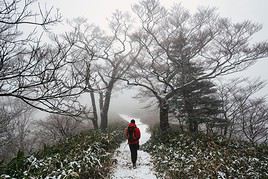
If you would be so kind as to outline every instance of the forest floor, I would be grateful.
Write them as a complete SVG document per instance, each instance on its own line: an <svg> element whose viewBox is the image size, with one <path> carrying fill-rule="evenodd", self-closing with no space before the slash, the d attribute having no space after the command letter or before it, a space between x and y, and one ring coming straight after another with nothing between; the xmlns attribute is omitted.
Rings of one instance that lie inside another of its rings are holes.
<svg viewBox="0 0 268 179"><path fill-rule="evenodd" d="M132 166L131 159L130 150L126 140L125 140L115 152L113 159L116 163L114 168L112 171L111 178L116 179L156 179L156 173L154 170L152 161L151 156L150 154L142 150L138 150L137 168L134 169ZM140 119L136 118L126 115L120 114L120 117L125 120L129 122L131 119L135 119L137 127L140 129L141 133L140 145L144 144L145 143L149 140L151 135L149 131L148 130L148 126L140 121Z"/></svg>

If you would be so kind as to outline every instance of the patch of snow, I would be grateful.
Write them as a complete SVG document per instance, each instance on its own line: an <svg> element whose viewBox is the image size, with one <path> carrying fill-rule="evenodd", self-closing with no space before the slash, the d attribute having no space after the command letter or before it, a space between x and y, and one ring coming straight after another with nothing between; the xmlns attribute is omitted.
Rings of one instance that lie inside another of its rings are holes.
<svg viewBox="0 0 268 179"><path fill-rule="evenodd" d="M127 143L127 141L124 141L116 151L115 150L114 158L117 163L115 168L114 168L110 178L115 179L155 179L157 178L154 171L151 156L150 154L144 151L140 150L138 151L137 168L135 169L132 168L131 156L129 147ZM148 131L148 126L142 123L139 118L137 118L130 116L122 114L119 115L125 120L129 122L133 118L136 122L137 127L140 129L141 133L140 145L141 145L147 142L150 138L150 134Z"/></svg>
<svg viewBox="0 0 268 179"><path fill-rule="evenodd" d="M218 176L217 178L220 179L226 179L226 174L223 172L219 171L217 172Z"/></svg>
<svg viewBox="0 0 268 179"><path fill-rule="evenodd" d="M3 176L3 179L7 179L12 177L11 176L4 174L0 176L2 178Z"/></svg>

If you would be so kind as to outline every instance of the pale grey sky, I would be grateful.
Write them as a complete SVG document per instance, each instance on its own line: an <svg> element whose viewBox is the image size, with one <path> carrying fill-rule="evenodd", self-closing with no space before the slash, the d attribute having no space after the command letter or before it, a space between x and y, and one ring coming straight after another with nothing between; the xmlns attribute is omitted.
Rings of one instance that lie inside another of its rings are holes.
<svg viewBox="0 0 268 179"><path fill-rule="evenodd" d="M233 21L237 21L250 20L259 23L263 25L263 29L255 35L255 40L268 40L268 19L267 21L268 13L267 9L268 7L268 0L160 0L161 3L167 6L171 6L175 2L180 3L187 9L191 11L195 11L198 6L203 6L216 7L218 11L222 16L231 18ZM124 11L131 10L131 5L139 1L137 0L72 0L44 0L49 4L59 9L62 14L64 18L68 18L71 19L77 17L84 17L88 19L89 23L94 23L102 26L108 23L107 22L106 19L117 9ZM268 72L266 72L266 67L268 67L268 59L263 62L259 62L260 65L256 64L256 75L260 74L262 76L268 79ZM255 68L249 71L255 71Z"/></svg>
<svg viewBox="0 0 268 179"><path fill-rule="evenodd" d="M254 22L259 23L263 25L263 29L255 35L254 40L260 41L261 40L268 40L268 22L267 18L268 14L267 7L268 9L268 0L160 0L160 2L166 6L171 6L174 2L181 3L184 7L192 12L196 10L198 6L203 6L216 7L221 16L232 18L231 19L236 22L246 20L250 20ZM138 2L138 0L71 0L45 0L49 5L53 5L54 7L59 9L62 14L64 18L68 18L83 17L87 18L89 23L94 23L98 25L102 26L106 24L106 19L117 9L124 11L131 10L131 4ZM268 59L263 59L251 67L245 72L241 73L241 75L246 76L250 76L254 78L259 77L264 80L268 80L268 73L267 69L268 65ZM125 101L130 99L128 93L117 95L116 100L112 100L112 109L113 107L113 103L120 104L120 100ZM268 94L268 86L261 92L267 94ZM136 102L132 102L132 106L136 104Z"/></svg>
<svg viewBox="0 0 268 179"><path fill-rule="evenodd" d="M160 0L160 2L166 6L171 6L174 2L183 4L182 5L191 11L195 11L198 6L202 6L217 7L221 15L232 18L235 21L239 21L247 19L255 21L265 25L266 26L268 25L268 21L265 20L267 13L266 9L268 6L268 1L266 0L229 0ZM88 18L90 23L91 22L98 24L98 25L106 23L106 18L110 16L116 9L123 10L131 10L131 5L139 1L137 0L74 0L44 0L49 4L53 5L55 8L59 8L61 12L65 18L74 18L80 16Z"/></svg>

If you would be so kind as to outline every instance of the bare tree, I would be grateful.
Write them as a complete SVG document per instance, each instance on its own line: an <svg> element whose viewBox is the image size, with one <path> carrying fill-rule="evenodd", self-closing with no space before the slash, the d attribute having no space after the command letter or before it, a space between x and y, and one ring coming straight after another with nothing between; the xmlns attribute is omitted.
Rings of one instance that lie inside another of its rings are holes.
<svg viewBox="0 0 268 179"><path fill-rule="evenodd" d="M143 50L128 76L128 84L139 86L157 101L160 109L160 128L164 131L169 128L168 116L169 106L168 101L184 87L196 81L215 78L219 76L237 72L246 69L258 59L268 57L268 46L267 42L262 42L254 44L250 43L251 37L262 28L261 26L248 21L237 23L232 23L229 19L219 17L216 13L214 9L204 8L198 9L196 13L192 14L179 5L175 5L169 10L160 5L159 1L155 0L145 0L134 6L133 9L138 18L139 26L139 30L133 35L133 39L137 43L143 46ZM180 84L177 80L185 69L183 64L188 62L193 63L198 65L204 69L204 74Z"/></svg>
<svg viewBox="0 0 268 179"><path fill-rule="evenodd" d="M44 120L41 120L37 122L36 121L36 126L38 129L38 134L36 134L40 137L39 141L40 140L45 144L49 144L54 143L61 140L66 139L66 138L74 135L81 131L83 123L80 119L76 119L72 117L53 114L49 116Z"/></svg>
<svg viewBox="0 0 268 179"><path fill-rule="evenodd" d="M110 22L111 35L107 36L107 40L105 48L103 52L104 53L101 58L102 62L96 65L99 69L98 74L101 80L100 87L105 90L100 90L99 95L100 113L101 119L101 123L100 125L101 129L106 129L108 124L108 114L110 103L112 93L116 84L125 74L129 69L138 55L140 51L140 49L135 50L132 46L132 42L129 37L130 25L130 19L128 15L118 11L114 13Z"/></svg>
<svg viewBox="0 0 268 179"><path fill-rule="evenodd" d="M130 25L128 22L129 20L127 15L117 11L113 15L110 21L110 31L106 34L98 28L93 26L90 26L82 22L78 22L74 29L74 32L69 35L74 35L78 37L78 40L74 46L77 47L75 55L78 62L74 65L77 70L78 76L85 79L86 91L90 93L91 100L93 111L94 126L97 126L97 110L95 97L95 93L99 93L99 108L101 120L100 127L102 129L106 129L108 124L108 115L111 97L115 86L118 81L127 71L140 50L134 51L131 40L128 36Z"/></svg>
<svg viewBox="0 0 268 179"><path fill-rule="evenodd" d="M9 157L10 156L10 152L9 154L6 146L9 146L11 140L14 138L13 133L13 129L11 125L11 123L13 116L9 113L8 112L5 108L5 107L1 105L0 112L0 160L3 160Z"/></svg>
<svg viewBox="0 0 268 179"><path fill-rule="evenodd" d="M240 109L247 105L249 101L254 99L254 95L258 92L263 88L265 83L263 81L257 80L250 80L246 78L236 78L238 79L233 79L224 83L220 83L218 86L218 90L219 94L220 97L223 102L222 108L223 110L223 114L222 118L224 118L227 122L228 120L228 125L226 125L224 131L224 135L227 136L228 134L228 138L232 138L234 133L235 134L241 133L241 125L238 125L240 116L245 114L242 114Z"/></svg>
<svg viewBox="0 0 268 179"><path fill-rule="evenodd" d="M87 119L91 120L94 127L96 130L98 127L98 114L95 96L95 92L99 90L98 85L99 81L97 73L93 68L93 64L97 61L101 51L104 47L103 44L104 37L104 33L101 29L96 26L88 24L86 19L82 18L77 18L67 23L71 26L71 31L64 34L64 39L76 39L71 55L73 62L72 66L74 70L74 74L73 75L78 77L80 81L84 81L84 83L80 85L80 88L83 89L85 94L89 93L91 101L92 109L84 106L85 109L82 116Z"/></svg>
<svg viewBox="0 0 268 179"><path fill-rule="evenodd" d="M36 0L4 0L0 3L1 10L0 15L1 16L0 21L1 27L6 27L1 30L3 30L12 36L15 35L9 32L17 32L16 35L20 34L14 27L22 24L33 25L40 25L44 27L48 25L56 23L60 20L61 16L58 11L56 13L52 12L55 10L52 7L48 9L42 9L38 3L38 6L37 12L33 11L33 8L36 4Z"/></svg>
<svg viewBox="0 0 268 179"><path fill-rule="evenodd" d="M241 128L243 133L247 140L248 140L253 144L257 144L263 142L267 142L268 138L267 139L268 129L268 111L266 102L263 97L258 99L250 100L245 104L241 106L239 111L241 112L240 116L238 116Z"/></svg>
<svg viewBox="0 0 268 179"><path fill-rule="evenodd" d="M246 139L253 143L256 143L262 141L266 141L265 136L267 133L267 123L268 125L266 110L266 102L264 97L260 97L256 98L256 93L260 91L264 87L265 83L259 80L249 80L244 78L242 79L235 79L230 81L226 83L221 83L219 86L219 93L221 98L223 102L223 118L228 121L228 125L225 126L224 135L229 138L241 136L242 139Z"/></svg>
<svg viewBox="0 0 268 179"><path fill-rule="evenodd" d="M0 150L0 158L3 159L7 159L10 157L14 156L18 150L26 152L31 148L31 145L28 145L29 135L30 131L29 130L29 124L31 119L31 115L33 111L33 109L21 101L15 101L14 99L10 98L4 98L4 99L1 103L1 108L0 137L0 143L1 141Z"/></svg>
<svg viewBox="0 0 268 179"><path fill-rule="evenodd" d="M78 82L75 78L71 76L72 70L70 66L69 53L73 45L73 38L66 41L59 40L57 37L53 38L53 45L49 45L42 41L42 35L48 27L60 21L60 16L58 12L53 9L42 9L39 5L39 12L32 11L36 5L35 0L17 0L7 1L5 0L0 2L0 75L0 97L14 97L21 100L30 105L38 109L50 112L70 112L70 107L78 106L75 98L80 92L76 87ZM73 97L75 97L71 100L67 100Z"/></svg>
<svg viewBox="0 0 268 179"><path fill-rule="evenodd" d="M30 140L29 136L31 131L30 130L30 124L32 120L32 115L34 111L34 110L31 106L25 105L26 104L21 101L18 101L12 100L10 104L11 112L15 114L16 114L16 118L12 121L12 124L14 128L15 138L15 142L14 140L17 150L27 152L31 150L31 145L29 145L29 140Z"/></svg>

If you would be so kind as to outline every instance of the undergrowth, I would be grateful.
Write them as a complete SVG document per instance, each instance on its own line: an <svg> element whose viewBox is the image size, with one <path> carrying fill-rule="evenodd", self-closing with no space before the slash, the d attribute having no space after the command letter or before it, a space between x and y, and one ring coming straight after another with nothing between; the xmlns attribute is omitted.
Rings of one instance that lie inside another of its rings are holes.
<svg viewBox="0 0 268 179"><path fill-rule="evenodd" d="M224 138L219 136L208 136L204 134L193 135L185 132L181 132L177 130L171 130L163 135L156 127L152 132L151 140L144 146L145 150L152 154L155 166L161 178L220 178L268 178L268 146L266 145L253 146L247 142L239 141L228 141Z"/></svg>
<svg viewBox="0 0 268 179"><path fill-rule="evenodd" d="M53 146L44 146L43 150L41 150L29 156L25 156L22 152L18 152L17 156L8 163L0 165L0 178L63 178L67 179L72 178L86 178L84 179L93 178L105 178L110 170L111 162L110 162L114 151L119 145L123 139L122 130L125 125L119 124L113 124L107 131L93 130L88 131L67 139L65 141Z"/></svg>

